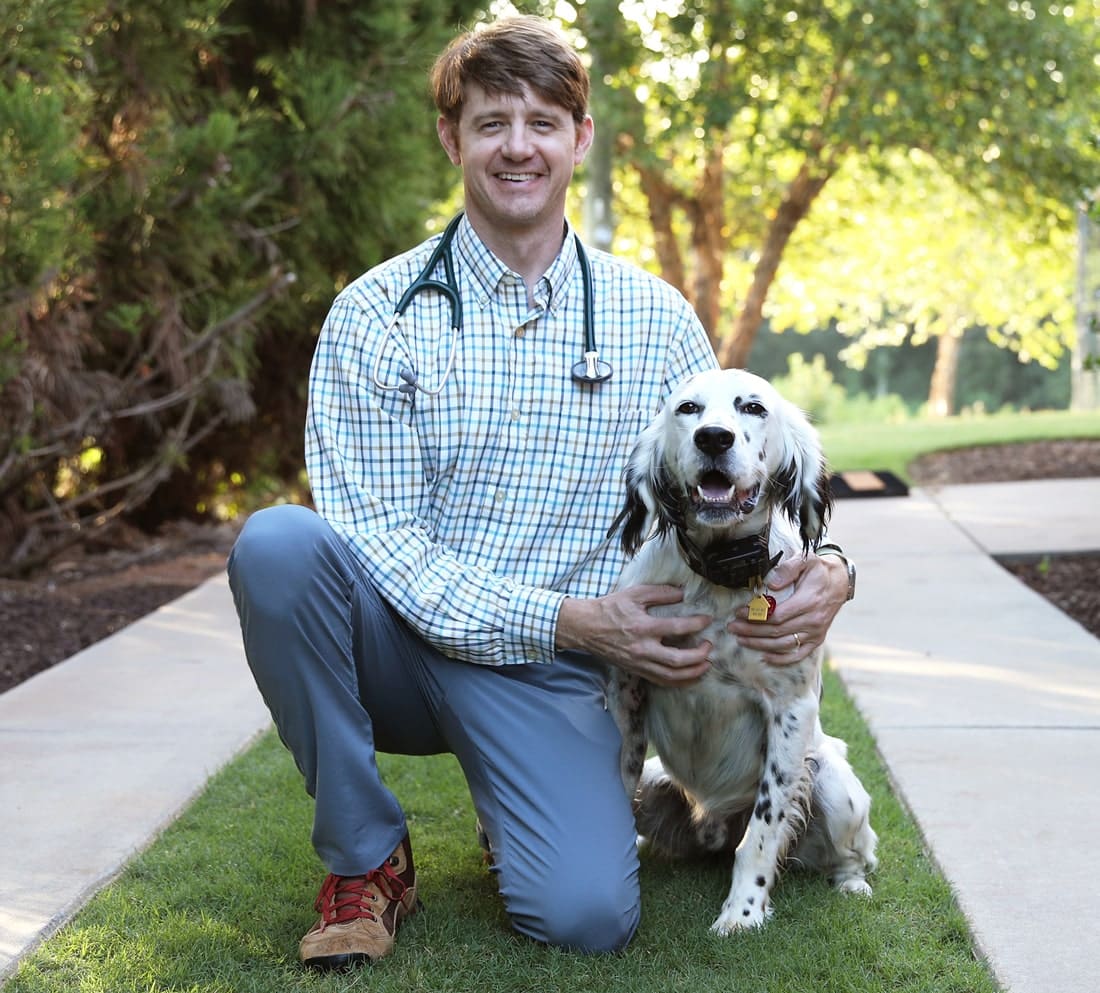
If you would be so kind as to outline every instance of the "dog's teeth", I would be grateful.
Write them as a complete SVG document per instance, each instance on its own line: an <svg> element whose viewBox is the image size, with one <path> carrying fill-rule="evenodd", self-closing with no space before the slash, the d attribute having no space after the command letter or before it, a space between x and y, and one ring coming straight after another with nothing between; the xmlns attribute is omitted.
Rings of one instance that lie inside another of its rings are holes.
<svg viewBox="0 0 1100 993"><path fill-rule="evenodd" d="M713 488L705 489L701 484L696 487L697 495L701 501L709 503L729 503L734 499L736 491L736 487L731 487L727 490L720 490Z"/></svg>

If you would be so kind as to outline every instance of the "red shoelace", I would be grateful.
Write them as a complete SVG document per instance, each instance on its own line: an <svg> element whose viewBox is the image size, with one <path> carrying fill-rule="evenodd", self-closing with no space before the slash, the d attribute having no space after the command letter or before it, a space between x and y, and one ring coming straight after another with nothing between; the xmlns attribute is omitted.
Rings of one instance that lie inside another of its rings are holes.
<svg viewBox="0 0 1100 993"><path fill-rule="evenodd" d="M364 876L347 877L330 874L326 877L315 903L315 909L322 915L322 927L365 918L377 921L377 915L368 907L379 899L380 893L392 900L401 900L408 888L388 862Z"/></svg>

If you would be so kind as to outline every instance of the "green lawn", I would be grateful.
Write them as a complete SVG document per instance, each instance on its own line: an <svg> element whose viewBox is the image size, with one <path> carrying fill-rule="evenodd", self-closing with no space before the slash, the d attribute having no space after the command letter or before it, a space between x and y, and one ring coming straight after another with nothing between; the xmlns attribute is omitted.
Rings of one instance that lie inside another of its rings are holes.
<svg viewBox="0 0 1100 993"><path fill-rule="evenodd" d="M861 469L889 470L908 480L907 465L922 453L973 446L1065 438L1100 438L1100 411L1086 413L1056 412L1017 413L930 420L909 420L897 423L882 423L823 425L819 431L831 466L838 471Z"/></svg>
<svg viewBox="0 0 1100 993"><path fill-rule="evenodd" d="M881 837L873 899L841 896L816 877L790 873L775 890L776 917L759 932L722 939L707 931L728 888L728 864L674 864L646 858L643 865L643 924L634 942L622 955L589 957L548 949L512 935L474 837L474 815L454 760L384 757L384 774L406 805L426 910L407 923L394 955L359 975L323 976L303 972L296 962L297 940L313 922L311 904L323 873L309 845L310 808L293 765L273 734L267 736L215 778L205 793L127 872L24 963L5 993L166 993L265 993L319 990L417 991L638 993L759 991L774 993L994 993L997 987L973 953L965 921L924 849L917 829L893 795L872 741L834 674L829 674L824 705L825 725L849 741L853 763L874 797L873 822ZM570 913L571 893L560 893L561 913Z"/></svg>
<svg viewBox="0 0 1100 993"><path fill-rule="evenodd" d="M850 741L852 762L875 798L871 818L881 839L872 900L837 895L816 877L792 873L777 887L774 919L759 932L723 939L707 931L728 886L728 864L674 864L643 859L643 923L635 942L620 956L586 957L544 948L512 935L474 838L474 813L453 759L383 757L384 775L406 806L426 911L408 922L393 957L352 976L319 976L301 971L296 960L297 939L313 923L312 901L324 873L309 844L310 807L292 763L274 736L269 734L214 778L207 790L177 822L71 922L25 961L4 993L266 993L315 990L423 991L617 993L768 991L772 993L994 993L996 986L974 949L949 887L927 856L918 830L895 796L869 734L836 676L829 672L823 710L826 728ZM888 468L903 476L912 456L939 448L1053 437L1100 437L1100 415L1046 414L828 429L822 432L834 469ZM569 914L572 894L560 893L561 913Z"/></svg>

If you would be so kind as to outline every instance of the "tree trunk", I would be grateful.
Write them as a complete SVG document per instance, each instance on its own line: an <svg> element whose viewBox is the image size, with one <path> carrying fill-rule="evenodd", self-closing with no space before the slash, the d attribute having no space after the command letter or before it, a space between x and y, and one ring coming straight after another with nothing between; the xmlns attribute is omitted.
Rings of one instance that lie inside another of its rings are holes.
<svg viewBox="0 0 1100 993"><path fill-rule="evenodd" d="M797 225L805 217L832 173L813 175L805 163L792 182L769 227L764 246L754 272L752 282L731 333L723 338L718 353L720 364L726 368L745 366L763 318L763 306L778 269L784 251Z"/></svg>
<svg viewBox="0 0 1100 993"><path fill-rule="evenodd" d="M613 169L615 138L614 128L597 126L585 165L588 191L584 201L584 220L586 238L593 247L611 252L616 224L613 213ZM611 119L609 94L600 49L592 51L591 88L591 104L598 120Z"/></svg>
<svg viewBox="0 0 1100 993"><path fill-rule="evenodd" d="M635 163L642 190L648 202L651 226L654 234L655 248L662 277L691 301L691 295L688 291L686 275L682 257L674 234L672 220L674 206L681 200L681 195L655 171Z"/></svg>
<svg viewBox="0 0 1100 993"><path fill-rule="evenodd" d="M723 233L725 228L724 205L724 142L715 141L709 146L698 196L691 201L689 211L692 222L691 237L695 267L694 290L694 308L713 345L717 348L720 338L721 295L727 240Z"/></svg>
<svg viewBox="0 0 1100 993"><path fill-rule="evenodd" d="M1100 228L1082 208L1078 214L1078 253L1076 283L1076 335L1071 364L1071 409L1086 411L1100 409Z"/></svg>
<svg viewBox="0 0 1100 993"><path fill-rule="evenodd" d="M952 416L955 412L955 397L959 356L963 332L950 328L938 336L935 362L931 378L928 400L928 416L938 418Z"/></svg>

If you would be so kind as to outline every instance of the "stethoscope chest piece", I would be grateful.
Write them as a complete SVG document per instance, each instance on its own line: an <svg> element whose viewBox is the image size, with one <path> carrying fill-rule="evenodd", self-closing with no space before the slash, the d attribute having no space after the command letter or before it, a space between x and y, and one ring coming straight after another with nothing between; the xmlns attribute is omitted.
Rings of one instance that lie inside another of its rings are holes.
<svg viewBox="0 0 1100 993"><path fill-rule="evenodd" d="M589 383L594 384L606 381L612 377L612 368L609 363L599 359L598 352L594 351L585 351L583 360L572 367L572 378L579 383Z"/></svg>

